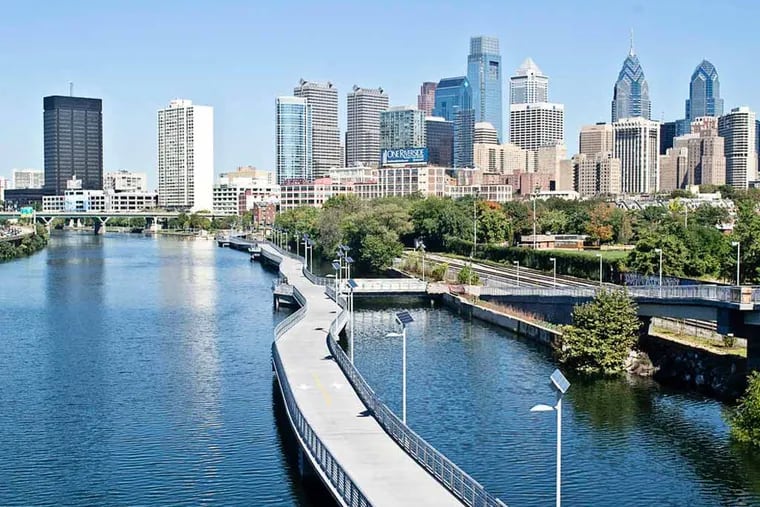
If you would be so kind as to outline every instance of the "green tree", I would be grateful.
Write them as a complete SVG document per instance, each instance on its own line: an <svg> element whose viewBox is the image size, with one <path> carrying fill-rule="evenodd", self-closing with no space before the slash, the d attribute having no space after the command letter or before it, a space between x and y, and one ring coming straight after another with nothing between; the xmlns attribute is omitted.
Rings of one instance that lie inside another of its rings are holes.
<svg viewBox="0 0 760 507"><path fill-rule="evenodd" d="M509 201L502 204L506 217L511 226L509 232L511 236L507 238L510 244L514 243L516 236L532 233L532 212L525 203L517 201Z"/></svg>
<svg viewBox="0 0 760 507"><path fill-rule="evenodd" d="M745 392L740 400L738 405L729 418L731 429L731 436L735 441L752 446L756 448L760 448L760 372L754 371L748 377L748 384Z"/></svg>
<svg viewBox="0 0 760 507"><path fill-rule="evenodd" d="M480 285L480 279L477 273L473 270L466 264L464 267L460 269L457 275L457 281L461 284L476 285Z"/></svg>
<svg viewBox="0 0 760 507"><path fill-rule="evenodd" d="M612 218L613 206L607 203L599 203L589 211L589 220L586 226L586 233L598 244L610 242L613 238L613 227Z"/></svg>
<svg viewBox="0 0 760 507"><path fill-rule="evenodd" d="M572 325L563 326L559 354L559 358L562 363L580 372L587 373L616 374L623 371L625 361L637 340L640 323L637 317L637 307L632 298L625 291L615 290L611 291L601 290L592 301L575 307L572 316Z"/></svg>
<svg viewBox="0 0 760 507"><path fill-rule="evenodd" d="M690 261L690 254L683 240L684 234L679 235L662 227L652 229L639 239L634 250L629 253L626 263L630 271L646 275L657 275L659 271L659 253L655 251L657 248L662 249L663 261L663 275L684 276L686 266Z"/></svg>
<svg viewBox="0 0 760 507"><path fill-rule="evenodd" d="M502 243L506 240L508 232L508 224L504 213L500 206L494 203L484 202L478 202L478 223L477 240L479 244L487 243Z"/></svg>
<svg viewBox="0 0 760 507"><path fill-rule="evenodd" d="M736 223L730 240L740 242L741 264L741 282L746 283L757 283L760 279L760 236L760 216L757 210L757 205L752 199L742 199L737 204L737 212ZM736 270L735 255L734 254L730 263L726 265L729 272ZM731 279L730 275L726 277Z"/></svg>
<svg viewBox="0 0 760 507"><path fill-rule="evenodd" d="M460 205L448 198L430 197L429 198L415 201L412 205L410 213L415 235L423 237L427 248L432 251L440 251L444 249L446 238L450 236L459 238L470 237L472 229L471 208L469 213Z"/></svg>
<svg viewBox="0 0 760 507"><path fill-rule="evenodd" d="M546 233L561 234L566 233L569 221L566 212L560 209L549 209L542 212L538 217L538 231L541 233Z"/></svg>
<svg viewBox="0 0 760 507"><path fill-rule="evenodd" d="M697 207L689 216L689 222L706 227L714 227L720 224L727 223L730 219L729 211L725 208L706 204Z"/></svg>

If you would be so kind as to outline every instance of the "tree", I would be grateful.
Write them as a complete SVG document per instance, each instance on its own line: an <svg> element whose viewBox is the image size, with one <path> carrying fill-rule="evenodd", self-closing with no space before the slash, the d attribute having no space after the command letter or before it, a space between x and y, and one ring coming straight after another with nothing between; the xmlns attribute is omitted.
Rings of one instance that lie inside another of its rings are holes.
<svg viewBox="0 0 760 507"><path fill-rule="evenodd" d="M506 216L499 205L495 203L483 202L478 202L478 222L477 241L482 244L495 243L503 243L507 237L508 229L508 224L506 220Z"/></svg>
<svg viewBox="0 0 760 507"><path fill-rule="evenodd" d="M565 211L558 209L543 210L538 217L538 232L561 234L566 232L568 224L568 218Z"/></svg>
<svg viewBox="0 0 760 507"><path fill-rule="evenodd" d="M461 238L471 237L472 225L472 210L471 206L468 213L463 206L448 198L430 197L429 198L415 201L410 211L411 219L415 235L423 237L427 248L432 251L440 251L444 249L446 236Z"/></svg>
<svg viewBox="0 0 760 507"><path fill-rule="evenodd" d="M589 217L589 221L586 227L586 231L589 236L599 244L611 241L613 237L612 216L613 209L611 205L606 203L600 203L590 210Z"/></svg>
<svg viewBox="0 0 760 507"><path fill-rule="evenodd" d="M730 219L728 209L707 204L703 205L699 206L690 214L689 221L692 223L708 227L714 227L720 224L727 223Z"/></svg>
<svg viewBox="0 0 760 507"><path fill-rule="evenodd" d="M480 281L478 274L467 265L460 269L457 275L457 279L458 283L462 284L475 285L479 285Z"/></svg>
<svg viewBox="0 0 760 507"><path fill-rule="evenodd" d="M735 441L752 446L756 448L760 448L760 372L754 371L748 377L748 384L745 392L740 400L738 405L729 418L731 429L731 436Z"/></svg>
<svg viewBox="0 0 760 507"><path fill-rule="evenodd" d="M745 283L755 283L760 281L760 240L760 215L758 215L757 204L751 200L742 200L737 203L738 210L737 211L736 224L730 240L740 242L741 258L741 280ZM728 265L730 270L736 270L736 264L732 259L732 263Z"/></svg>
<svg viewBox="0 0 760 507"><path fill-rule="evenodd" d="M659 271L659 253L655 251L658 247L663 250L663 274L682 277L685 273L685 267L690 261L690 254L683 240L685 233L678 234L664 227L652 229L640 238L634 250L629 253L626 263L630 271L646 275L657 275Z"/></svg>
<svg viewBox="0 0 760 507"><path fill-rule="evenodd" d="M514 244L515 236L532 233L532 213L524 203L516 201L509 201L501 205L504 211L507 219L511 225L510 236L508 240L510 244Z"/></svg>
<svg viewBox="0 0 760 507"><path fill-rule="evenodd" d="M637 317L637 310L635 302L625 291L616 290L610 291L603 290L598 292L593 301L575 307L572 316L572 325L563 326L559 354L559 358L562 363L578 371L587 373L615 374L623 371L625 361L637 340L640 323Z"/></svg>

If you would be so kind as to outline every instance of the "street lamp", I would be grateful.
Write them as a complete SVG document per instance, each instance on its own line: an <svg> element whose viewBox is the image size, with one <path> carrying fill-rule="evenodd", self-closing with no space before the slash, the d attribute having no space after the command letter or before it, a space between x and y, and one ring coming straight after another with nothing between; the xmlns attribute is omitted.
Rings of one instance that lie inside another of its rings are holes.
<svg viewBox="0 0 760 507"><path fill-rule="evenodd" d="M519 261L513 261L513 263L516 267L516 284L518 288L520 285L520 266Z"/></svg>
<svg viewBox="0 0 760 507"><path fill-rule="evenodd" d="M357 282L353 279L349 279L347 283L350 291L349 299L348 303L349 311L349 357L352 364L354 363L354 289L358 286Z"/></svg>
<svg viewBox="0 0 760 507"><path fill-rule="evenodd" d="M737 248L737 251L736 274L736 285L740 287L740 252L741 246L739 241L734 241L730 243Z"/></svg>
<svg viewBox="0 0 760 507"><path fill-rule="evenodd" d="M307 270L311 271L311 264L309 261L309 256L310 248L312 244L311 240L308 234L304 233L302 237L304 244L304 259L306 266Z"/></svg>
<svg viewBox="0 0 760 507"><path fill-rule="evenodd" d="M473 246L471 251L470 260L470 269L468 275L468 285L472 285L473 262L476 251L477 243L477 204L479 192L476 191L474 196L473 203Z"/></svg>
<svg viewBox="0 0 760 507"><path fill-rule="evenodd" d="M422 280L424 283L425 279L425 245L422 239L420 238L419 238L415 240L415 250L421 249L422 253Z"/></svg>
<svg viewBox="0 0 760 507"><path fill-rule="evenodd" d="M338 291L340 272L340 263L338 259L332 261L332 266L335 271L336 271L335 280L335 299L337 303L338 301Z"/></svg>
<svg viewBox="0 0 760 507"><path fill-rule="evenodd" d="M534 187L533 202L533 249L536 250L537 248L537 240L536 236L537 232L537 224L536 209L536 205L538 186Z"/></svg>
<svg viewBox="0 0 760 507"><path fill-rule="evenodd" d="M561 415L562 399L562 395L568 390L570 383L557 368L550 377L552 384L556 390L557 394L557 401L554 406L539 404L534 406L529 410L532 412L544 412L555 411L557 415L556 419L557 423L556 462L556 507L561 507L561 423L562 419Z"/></svg>
<svg viewBox="0 0 760 507"><path fill-rule="evenodd" d="M402 422L406 425L406 342L406 326L414 321L414 320L408 311L403 310L396 313L395 320L402 328L402 333L388 333L386 337L402 337Z"/></svg>
<svg viewBox="0 0 760 507"><path fill-rule="evenodd" d="M556 258L553 257L549 259L553 264L553 287L556 288Z"/></svg>
<svg viewBox="0 0 760 507"><path fill-rule="evenodd" d="M659 254L659 296L661 299L662 295L663 273L663 250L660 248L655 248L654 251Z"/></svg>
<svg viewBox="0 0 760 507"><path fill-rule="evenodd" d="M599 276L600 288L603 284L603 258L601 253L597 253L596 255L599 259Z"/></svg>

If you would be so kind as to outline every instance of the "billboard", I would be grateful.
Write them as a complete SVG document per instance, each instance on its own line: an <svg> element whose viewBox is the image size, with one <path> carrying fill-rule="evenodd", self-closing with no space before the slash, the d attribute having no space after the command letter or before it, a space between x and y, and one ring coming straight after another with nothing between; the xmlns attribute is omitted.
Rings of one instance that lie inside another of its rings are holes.
<svg viewBox="0 0 760 507"><path fill-rule="evenodd" d="M416 147L413 148L383 149L381 155L381 165L402 164L407 164L428 163L428 149L425 147Z"/></svg>
<svg viewBox="0 0 760 507"><path fill-rule="evenodd" d="M20 207L20 212L21 216L30 216L34 214L34 208L32 207L22 207L21 209Z"/></svg>

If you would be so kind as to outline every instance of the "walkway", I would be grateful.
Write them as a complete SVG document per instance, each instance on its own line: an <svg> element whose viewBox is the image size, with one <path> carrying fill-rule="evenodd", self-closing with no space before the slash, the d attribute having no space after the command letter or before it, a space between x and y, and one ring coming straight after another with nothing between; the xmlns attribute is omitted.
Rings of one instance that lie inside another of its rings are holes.
<svg viewBox="0 0 760 507"><path fill-rule="evenodd" d="M361 401L337 363L329 358L330 353L326 345L327 331L340 312L340 307L324 293L324 287L312 284L301 272L302 264L294 259L283 256L280 271L308 302L305 316L276 341L276 345L285 373L286 381L289 385L299 409L329 452L346 472L372 506L439 506L462 505L451 493L396 444L372 416L366 413L367 408ZM271 246L265 244L261 247L276 253Z"/></svg>

